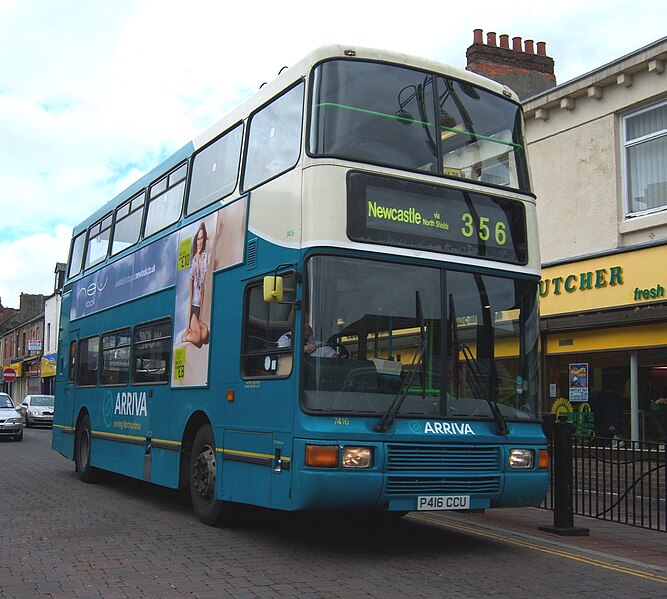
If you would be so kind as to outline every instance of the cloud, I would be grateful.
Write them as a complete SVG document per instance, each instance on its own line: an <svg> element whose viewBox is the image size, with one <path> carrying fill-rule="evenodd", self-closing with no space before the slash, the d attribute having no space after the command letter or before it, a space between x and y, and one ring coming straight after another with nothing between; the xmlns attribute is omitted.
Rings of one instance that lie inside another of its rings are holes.
<svg viewBox="0 0 667 599"><path fill-rule="evenodd" d="M55 277L54 273L56 262L66 262L71 235L71 229L63 225L59 225L52 231L30 235L10 242L0 242L0 262L3 271L0 280L0 300L4 307L19 308L19 296L20 292L47 295L53 292Z"/></svg>
<svg viewBox="0 0 667 599"><path fill-rule="evenodd" d="M639 0L628 15L627 3L618 0L564 1L550 6L526 0L505 4L485 0L466 10L433 0L414 5L398 5L372 0L351 5L319 4L302 0L235 2L192 0L186 4L172 0L117 0L113 2L20 0L0 0L0 184L0 208L11 211L11 219L0 219L0 237L3 251L42 235L55 241L59 227L70 229L269 80L273 80L283 66L293 64L318 45L337 43L387 48L465 67L465 50L472 42L472 31L476 28L547 42L548 53L555 58L558 82L563 82L661 37L662 20L651 17L663 4ZM15 279L17 287L1 293L15 296L34 279ZM53 265L43 267L50 290ZM52 260L64 260L66 250ZM10 256L23 264L20 253ZM32 264L19 269L32 272Z"/></svg>

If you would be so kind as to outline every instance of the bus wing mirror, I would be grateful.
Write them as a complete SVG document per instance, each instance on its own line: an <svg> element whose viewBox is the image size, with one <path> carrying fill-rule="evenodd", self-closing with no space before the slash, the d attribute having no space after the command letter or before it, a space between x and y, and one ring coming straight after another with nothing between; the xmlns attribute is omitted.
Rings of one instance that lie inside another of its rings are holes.
<svg viewBox="0 0 667 599"><path fill-rule="evenodd" d="M278 302L283 302L283 278L276 275L272 275L270 276L265 276L263 282L263 298L265 303Z"/></svg>

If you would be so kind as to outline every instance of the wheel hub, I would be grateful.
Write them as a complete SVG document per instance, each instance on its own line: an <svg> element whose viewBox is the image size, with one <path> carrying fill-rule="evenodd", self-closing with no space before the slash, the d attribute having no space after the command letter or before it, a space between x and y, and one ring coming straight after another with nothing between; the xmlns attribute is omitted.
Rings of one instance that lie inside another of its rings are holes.
<svg viewBox="0 0 667 599"><path fill-rule="evenodd" d="M215 455L211 447L204 446L194 461L193 470L193 479L192 483L195 490L203 501L208 502L213 499L215 491L215 472L216 468Z"/></svg>

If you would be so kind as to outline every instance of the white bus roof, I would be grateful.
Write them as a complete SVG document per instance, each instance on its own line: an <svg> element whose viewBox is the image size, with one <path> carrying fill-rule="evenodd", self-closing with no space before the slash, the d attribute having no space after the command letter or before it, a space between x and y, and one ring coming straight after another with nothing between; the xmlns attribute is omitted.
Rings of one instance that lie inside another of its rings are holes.
<svg viewBox="0 0 667 599"><path fill-rule="evenodd" d="M457 79L467 81L519 103L518 96L506 86L472 72L432 60L392 51L355 46L330 44L316 48L294 65L282 71L273 81L262 86L259 90L189 142L175 152L169 157L97 210L73 229L74 236L79 234L147 185L225 131L248 116L252 112L291 85L304 78L316 64L329 59L341 58L376 61L403 66L436 73Z"/></svg>

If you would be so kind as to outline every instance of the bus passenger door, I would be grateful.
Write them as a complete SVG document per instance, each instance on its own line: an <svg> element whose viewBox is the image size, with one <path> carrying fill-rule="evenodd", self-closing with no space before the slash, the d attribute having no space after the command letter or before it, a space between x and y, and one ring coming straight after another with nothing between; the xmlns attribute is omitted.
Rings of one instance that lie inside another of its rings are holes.
<svg viewBox="0 0 667 599"><path fill-rule="evenodd" d="M230 405L227 414L230 421L247 429L251 427L256 433L256 446L262 440L261 454L257 456L256 464L262 463L263 474L257 466L251 473L266 483L264 500L272 507L280 509L289 509L290 495L293 417L296 400L296 381L293 356L292 336L294 332L296 308L296 277L293 270L250 281L245 290L242 340L241 373L245 380L240 400L234 405ZM226 437L225 448L229 445Z"/></svg>
<svg viewBox="0 0 667 599"><path fill-rule="evenodd" d="M72 330L68 338L62 338L59 342L56 377L56 407L54 417L54 433L52 437L52 448L69 458L73 458L74 452L75 420L76 360L78 345L78 330Z"/></svg>

